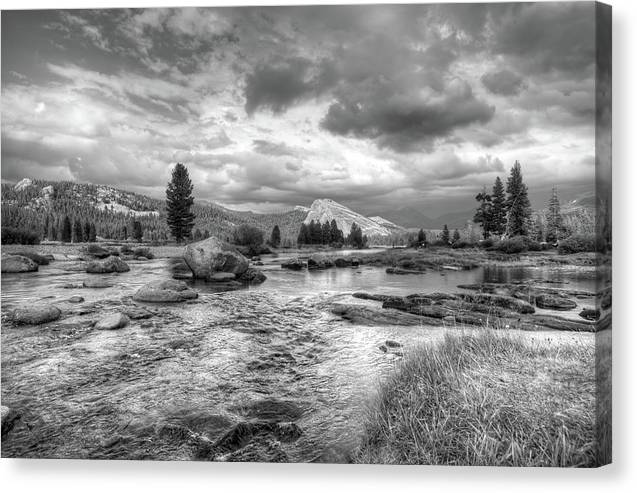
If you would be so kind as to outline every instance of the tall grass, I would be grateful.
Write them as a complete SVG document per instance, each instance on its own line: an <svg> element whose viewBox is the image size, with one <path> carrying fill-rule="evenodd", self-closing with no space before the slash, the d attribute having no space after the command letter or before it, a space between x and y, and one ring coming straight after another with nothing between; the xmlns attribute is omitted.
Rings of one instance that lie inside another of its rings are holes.
<svg viewBox="0 0 637 493"><path fill-rule="evenodd" d="M477 465L514 466L595 466L601 462L595 434L596 411L595 398L595 357L593 344L573 342L554 344L527 341L516 335L488 330L476 334L448 335L437 345L425 345L413 351L382 386L376 402L370 407L364 438L353 460L362 463Z"/></svg>

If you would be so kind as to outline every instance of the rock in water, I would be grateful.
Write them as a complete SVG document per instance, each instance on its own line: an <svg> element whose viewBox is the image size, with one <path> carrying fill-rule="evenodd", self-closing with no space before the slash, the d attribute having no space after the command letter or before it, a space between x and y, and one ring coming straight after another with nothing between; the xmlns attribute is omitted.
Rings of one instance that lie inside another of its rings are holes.
<svg viewBox="0 0 637 493"><path fill-rule="evenodd" d="M283 268L293 270L300 270L306 267L306 263L305 265L299 258L294 258L282 263L281 266Z"/></svg>
<svg viewBox="0 0 637 493"><path fill-rule="evenodd" d="M0 407L0 414L1 434L1 438L4 439L7 434L12 430L17 420L21 417L20 413L4 405Z"/></svg>
<svg viewBox="0 0 637 493"><path fill-rule="evenodd" d="M94 328L100 330L114 330L125 327L129 322L129 318L125 314L121 313L115 313L105 317L101 319L95 324Z"/></svg>
<svg viewBox="0 0 637 493"><path fill-rule="evenodd" d="M12 273L33 272L38 270L38 264L34 261L29 258L23 256L17 255L9 256L1 258L1 273Z"/></svg>
<svg viewBox="0 0 637 493"><path fill-rule="evenodd" d="M536 305L540 308L557 310L561 311L565 311L570 310L576 307L577 303L567 298L561 296L557 296L546 294L540 294L535 297L535 301Z"/></svg>
<svg viewBox="0 0 637 493"><path fill-rule="evenodd" d="M230 272L218 272L211 275L208 280L215 282L226 282L235 280L236 276L232 273Z"/></svg>
<svg viewBox="0 0 637 493"><path fill-rule="evenodd" d="M163 302L182 302L190 299L194 299L198 297L198 293L188 287L186 282L170 279L166 280L154 281L147 284L141 288L133 295L133 299L137 301L162 303Z"/></svg>
<svg viewBox="0 0 637 493"><path fill-rule="evenodd" d="M227 243L222 241L215 237L211 237L201 241L190 244L185 248L184 259L188 266L192 271L195 278L210 280L214 274L221 272L231 273L238 277L245 273L249 264L247 258L242 255L237 249Z"/></svg>
<svg viewBox="0 0 637 493"><path fill-rule="evenodd" d="M249 268L248 270L241 275L241 276L237 279L243 283L254 284L259 284L264 282L267 278L261 270L253 268Z"/></svg>
<svg viewBox="0 0 637 493"><path fill-rule="evenodd" d="M52 259L48 256L41 255L34 251L30 250L21 250L13 253L12 252L12 256L20 256L28 258L33 261L40 265L48 265Z"/></svg>
<svg viewBox="0 0 637 493"><path fill-rule="evenodd" d="M87 264L86 271L88 273L105 273L122 272L126 272L130 271L130 267L122 260L118 257L114 256L110 256L104 260L98 261L92 261Z"/></svg>
<svg viewBox="0 0 637 493"><path fill-rule="evenodd" d="M57 320L61 315L61 310L52 305L46 304L42 305L39 305L27 307L19 308L13 311L12 318L13 322L17 324L34 325L41 324Z"/></svg>
<svg viewBox="0 0 637 493"><path fill-rule="evenodd" d="M73 296L68 299L68 302L73 303L81 303L85 301L86 300L82 297L78 295L74 295L76 296Z"/></svg>

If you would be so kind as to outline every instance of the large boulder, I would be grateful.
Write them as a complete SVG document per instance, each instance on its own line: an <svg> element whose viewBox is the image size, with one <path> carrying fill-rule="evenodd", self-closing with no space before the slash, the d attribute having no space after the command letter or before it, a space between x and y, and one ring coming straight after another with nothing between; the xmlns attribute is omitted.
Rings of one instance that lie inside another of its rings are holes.
<svg viewBox="0 0 637 493"><path fill-rule="evenodd" d="M100 273L127 272L130 270L130 267L122 260L118 257L114 256L110 256L103 260L97 260L89 262L86 267L86 273Z"/></svg>
<svg viewBox="0 0 637 493"><path fill-rule="evenodd" d="M57 320L61 315L60 309L51 304L43 304L41 305L35 305L27 307L23 307L15 309L12 314L12 321L17 324L34 325L41 324Z"/></svg>
<svg viewBox="0 0 637 493"><path fill-rule="evenodd" d="M189 288L185 282L172 279L155 281L151 282L142 287L133 295L133 299L137 301L162 303L163 302L180 302L197 298L199 293Z"/></svg>
<svg viewBox="0 0 637 493"><path fill-rule="evenodd" d="M308 270L321 270L329 268L334 266L334 262L328 258L323 255L313 255L308 258Z"/></svg>
<svg viewBox="0 0 637 493"><path fill-rule="evenodd" d="M32 250L25 250L27 249L18 251L12 253L13 256L20 256L28 258L35 262L39 265L48 265L52 257L49 255L42 255Z"/></svg>
<svg viewBox="0 0 637 493"><path fill-rule="evenodd" d="M112 255L113 252L99 245L95 244L89 244L82 250L85 255L93 257L100 259L104 259Z"/></svg>
<svg viewBox="0 0 637 493"><path fill-rule="evenodd" d="M247 258L242 255L238 250L231 245L222 241L215 237L211 237L201 241L190 244L186 247L184 255L184 260L193 273L193 276L200 279L211 280L213 275L220 272L231 273L238 277L245 273L248 268L249 263Z"/></svg>
<svg viewBox="0 0 637 493"><path fill-rule="evenodd" d="M1 258L1 273L12 273L33 272L38 270L38 264L34 261L26 257L18 255L13 255Z"/></svg>
<svg viewBox="0 0 637 493"><path fill-rule="evenodd" d="M94 328L100 330L114 330L125 327L129 322L129 318L127 315L118 312L107 316L101 319L95 324Z"/></svg>

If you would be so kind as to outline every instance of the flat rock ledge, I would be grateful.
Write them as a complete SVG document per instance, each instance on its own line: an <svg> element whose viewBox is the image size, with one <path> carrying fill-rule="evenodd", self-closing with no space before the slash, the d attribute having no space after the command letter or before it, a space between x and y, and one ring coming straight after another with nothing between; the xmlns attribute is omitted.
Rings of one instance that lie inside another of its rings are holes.
<svg viewBox="0 0 637 493"><path fill-rule="evenodd" d="M351 322L366 325L384 325L476 326L499 328L514 328L531 331L547 329L570 331L593 332L605 329L608 325L607 321L575 320L553 315L537 314L533 305L527 301L508 296L481 292L477 293L442 293L414 294L403 297L381 294L359 292L352 294L354 298L380 302L382 306L347 303L335 303L330 306L331 312Z"/></svg>
<svg viewBox="0 0 637 493"><path fill-rule="evenodd" d="M172 279L151 282L140 288L133 296L133 300L142 302L161 303L166 303L181 302L198 298L198 293L190 288L185 282Z"/></svg>
<svg viewBox="0 0 637 493"><path fill-rule="evenodd" d="M61 315L61 310L53 305L45 304L26 307L21 307L16 309L12 312L11 319L15 324L24 325L38 325L57 320Z"/></svg>

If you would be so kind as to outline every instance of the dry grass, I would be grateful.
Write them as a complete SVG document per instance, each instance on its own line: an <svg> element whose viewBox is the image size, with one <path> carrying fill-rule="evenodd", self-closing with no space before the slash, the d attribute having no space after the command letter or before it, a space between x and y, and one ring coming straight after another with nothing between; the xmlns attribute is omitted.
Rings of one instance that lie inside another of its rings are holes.
<svg viewBox="0 0 637 493"><path fill-rule="evenodd" d="M413 351L382 386L379 397L370 409L364 440L353 460L360 463L477 465L512 466L595 466L604 463L604 452L600 452L596 439L595 348L591 342L537 342L514 335L493 330L485 330L475 334L447 335L439 345L425 345Z"/></svg>

